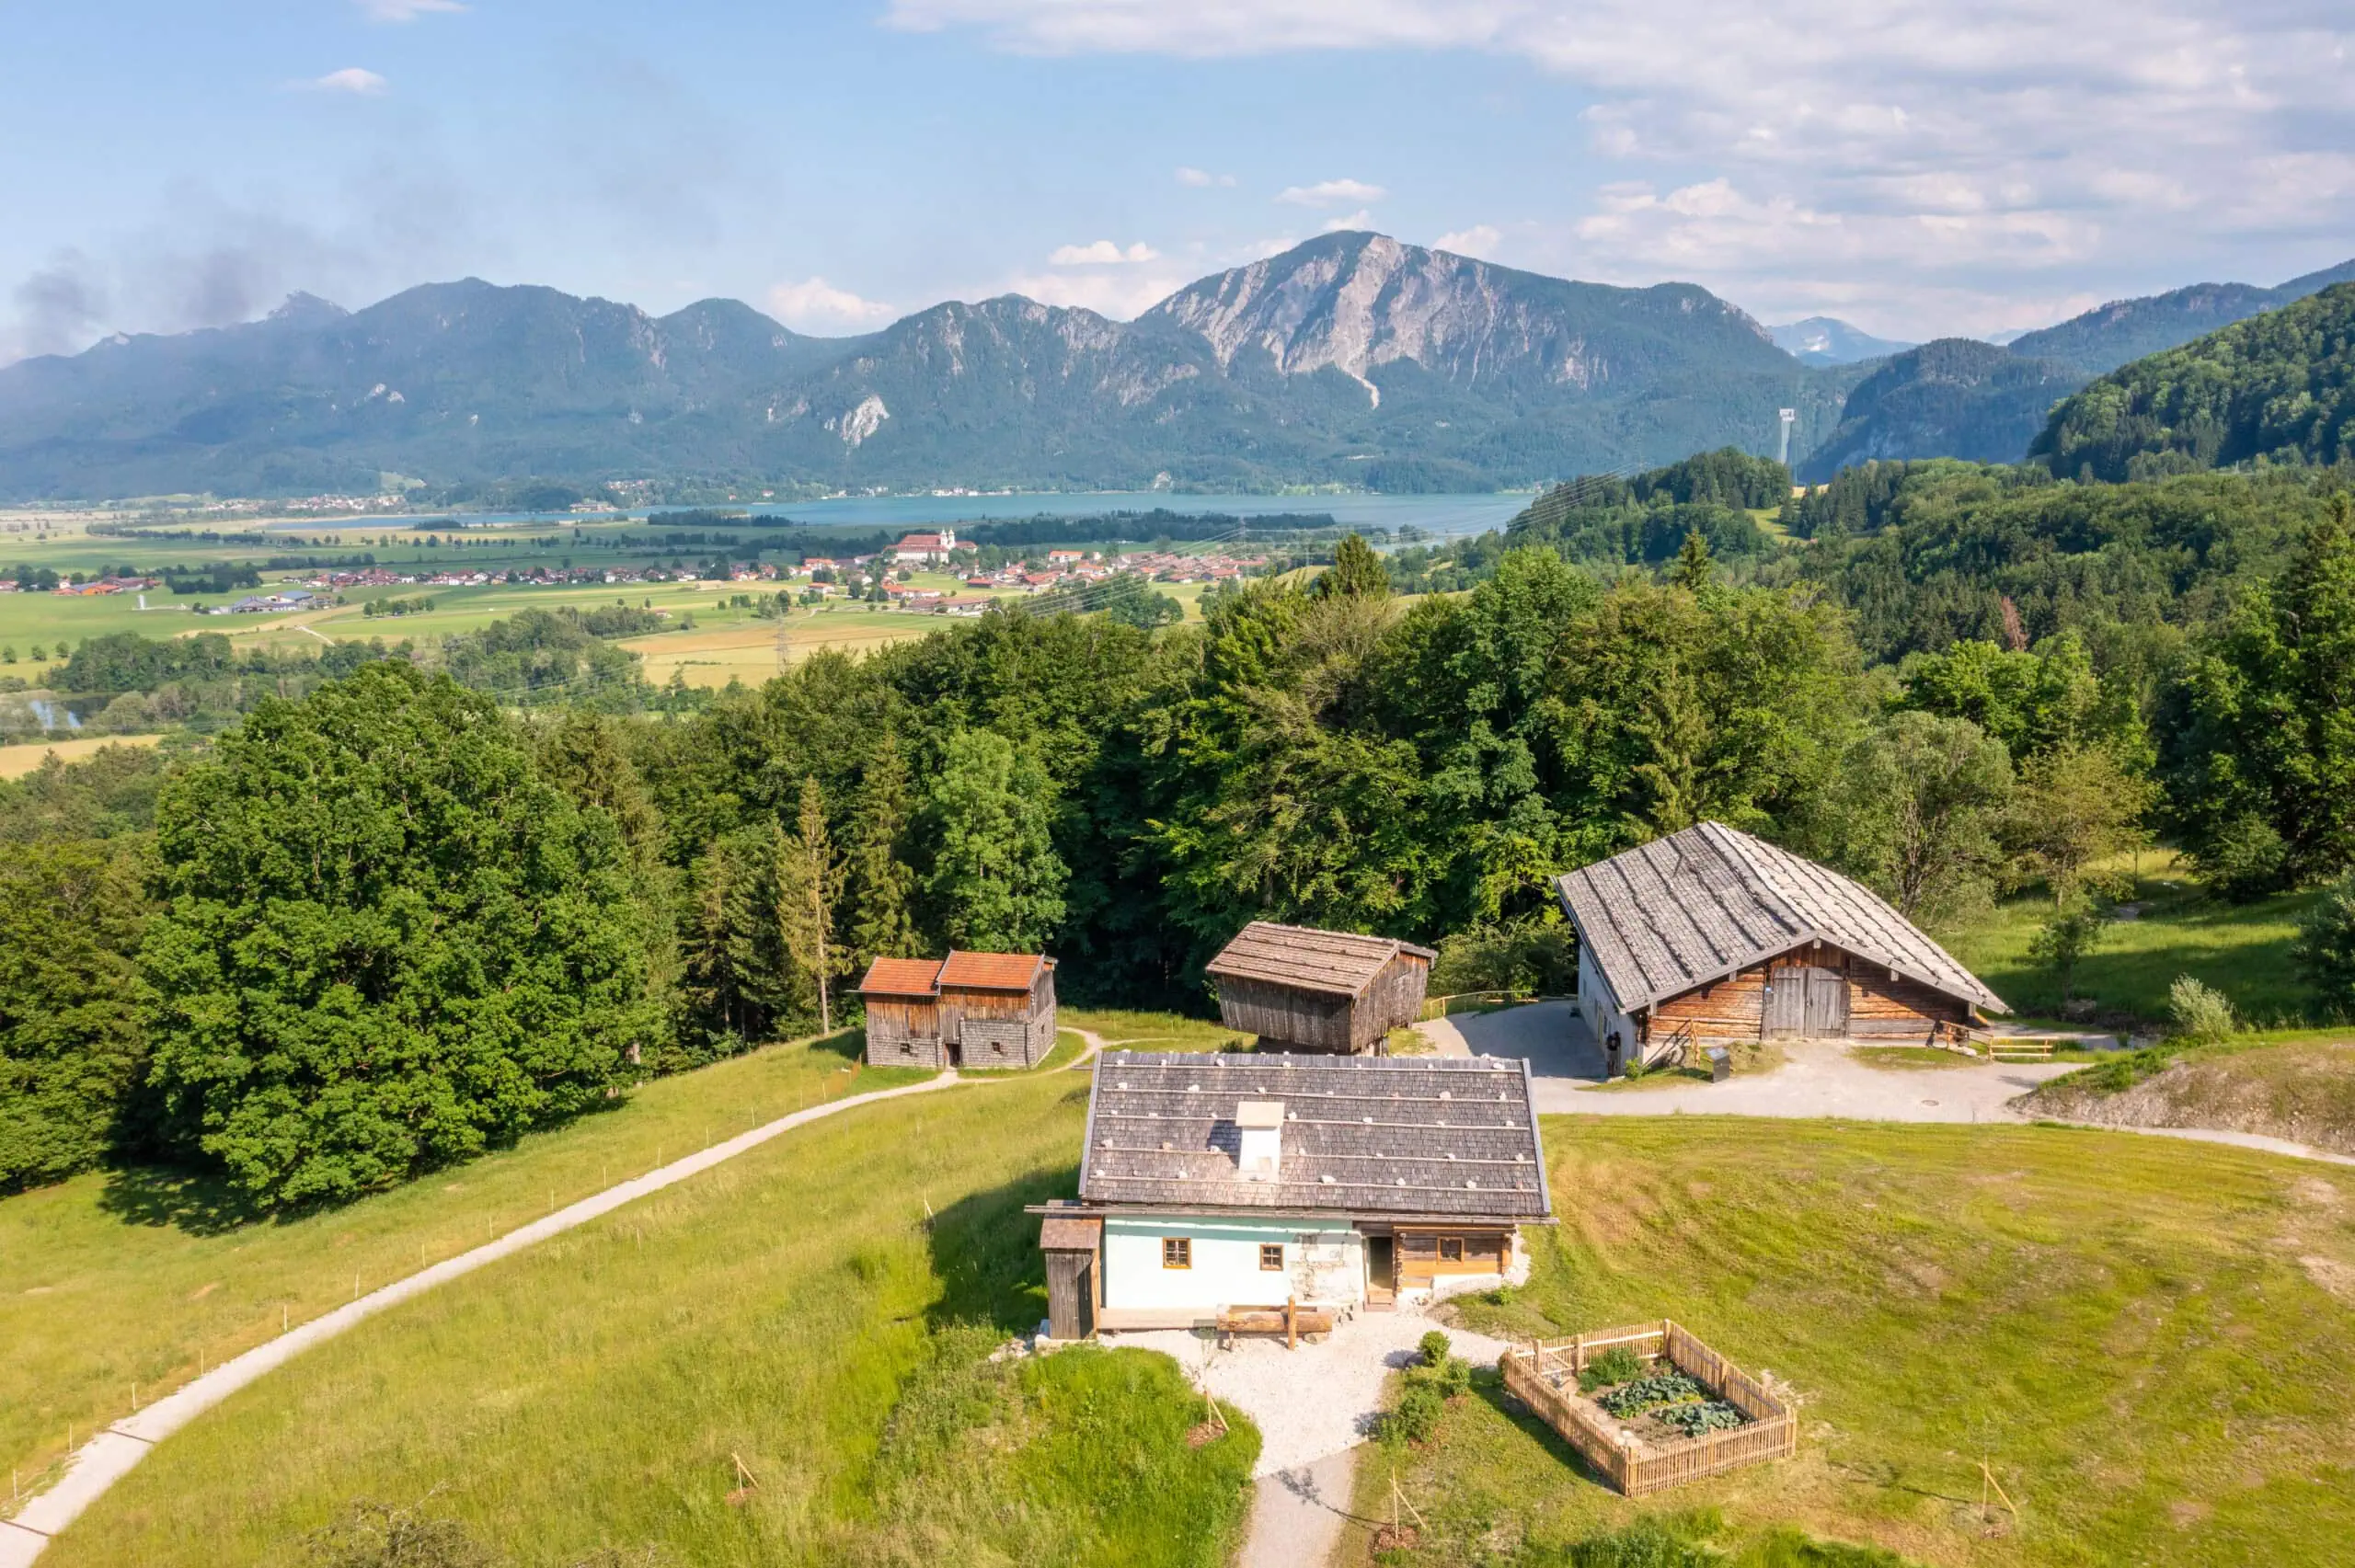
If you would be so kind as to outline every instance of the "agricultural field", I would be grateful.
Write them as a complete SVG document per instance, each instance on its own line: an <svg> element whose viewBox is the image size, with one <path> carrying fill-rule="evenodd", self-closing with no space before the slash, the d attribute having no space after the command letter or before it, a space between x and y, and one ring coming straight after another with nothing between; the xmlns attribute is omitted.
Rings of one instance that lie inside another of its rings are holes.
<svg viewBox="0 0 2355 1568"><path fill-rule="evenodd" d="M1086 1349L1031 1363L990 1364L986 1352L1044 1314L1029 1203L1067 1192L1086 1097L1081 1074L1035 1073L865 1109L797 1131L701 1177L396 1310L304 1356L163 1447L51 1549L58 1565L283 1562L292 1544L361 1498L430 1505L519 1564L569 1563L600 1548L659 1548L682 1563L1114 1562L1208 1568L1225 1561L1239 1530L1258 1440L1246 1420L1197 1447L1188 1436L1206 1413L1175 1363L1145 1353Z"/></svg>
<svg viewBox="0 0 2355 1568"><path fill-rule="evenodd" d="M0 779L17 779L37 771L52 751L64 762L81 761L101 748L112 744L144 746L158 744L161 735L72 738L0 747Z"/></svg>
<svg viewBox="0 0 2355 1568"><path fill-rule="evenodd" d="M1530 1285L1460 1309L1466 1326L1510 1338L1544 1337L1670 1316L1749 1371L1769 1373L1802 1401L1799 1456L1629 1503L1595 1482L1561 1442L1485 1375L1425 1447L1379 1448L1359 1470L1358 1516L1386 1519L1390 1467L1428 1525L1413 1549L1381 1553L1357 1531L1342 1561L1402 1565L1576 1561L1549 1554L1645 1518L1675 1519L1714 1534L1732 1562L1847 1562L1770 1550L1777 1529L1873 1545L1934 1565L2324 1563L2355 1533L2355 1171L2171 1140L2062 1129L1552 1117L1545 1126L1563 1224L1539 1242ZM1981 1515L1982 1456L2019 1511ZM1692 1558L1592 1556L1592 1562L1686 1562Z"/></svg>
<svg viewBox="0 0 2355 1568"><path fill-rule="evenodd" d="M2300 921L2319 896L2312 892L2280 895L2238 905L2210 896L2195 876L2166 851L2144 853L2139 876L2130 870L2131 917L2107 921L2102 941L2081 963L2073 989L2103 1014L2122 1013L2154 1022L2167 1017L2167 990L2177 976L2188 974L2227 996L2243 1017L2259 1024L2299 1022L2310 994L2294 974L2291 953ZM2062 1000L2056 978L2028 956L2028 943L2051 915L2050 898L2032 894L2005 901L1982 921L1939 936L1958 959L1982 978L2025 1019L2058 1019Z"/></svg>

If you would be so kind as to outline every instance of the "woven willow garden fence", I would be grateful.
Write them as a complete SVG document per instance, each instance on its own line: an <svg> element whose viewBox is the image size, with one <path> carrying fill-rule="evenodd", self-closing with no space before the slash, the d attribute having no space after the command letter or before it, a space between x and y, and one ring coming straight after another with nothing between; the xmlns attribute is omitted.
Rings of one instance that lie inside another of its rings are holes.
<svg viewBox="0 0 2355 1568"><path fill-rule="evenodd" d="M1670 1320L1641 1325L1580 1335L1568 1340L1539 1341L1507 1351L1500 1359L1506 1388L1538 1413L1622 1494L1636 1498L1762 1460L1789 1457L1796 1449L1797 1416L1763 1387ZM1646 1442L1623 1436L1621 1424L1576 1394L1578 1376L1594 1357L1612 1348L1625 1348L1648 1362L1665 1361L1749 1417L1746 1425L1666 1442Z"/></svg>

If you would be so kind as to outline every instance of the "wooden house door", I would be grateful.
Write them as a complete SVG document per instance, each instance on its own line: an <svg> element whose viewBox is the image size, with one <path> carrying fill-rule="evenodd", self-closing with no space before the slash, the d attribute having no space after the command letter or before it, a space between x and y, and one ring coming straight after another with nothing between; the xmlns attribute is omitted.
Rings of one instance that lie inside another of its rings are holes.
<svg viewBox="0 0 2355 1568"><path fill-rule="evenodd" d="M1802 967L1782 967L1770 969L1764 1004L1763 1036L1770 1038L1796 1036L1805 1032L1809 971Z"/></svg>
<svg viewBox="0 0 2355 1568"><path fill-rule="evenodd" d="M1804 1032L1809 1037L1841 1037L1848 1032L1850 1003L1848 981L1844 974L1830 969L1813 968L1805 971Z"/></svg>

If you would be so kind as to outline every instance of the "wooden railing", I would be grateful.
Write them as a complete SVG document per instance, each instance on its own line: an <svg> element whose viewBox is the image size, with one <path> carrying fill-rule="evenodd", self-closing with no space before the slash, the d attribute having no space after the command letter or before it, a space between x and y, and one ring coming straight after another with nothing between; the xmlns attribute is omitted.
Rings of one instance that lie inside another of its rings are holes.
<svg viewBox="0 0 2355 1568"><path fill-rule="evenodd" d="M1506 1387L1557 1430L1568 1443L1623 1494L1635 1498L1761 1460L1788 1457L1796 1451L1797 1416L1759 1384L1672 1322L1663 1319L1658 1326L1638 1325L1512 1348L1499 1358ZM1749 1425L1659 1444L1632 1445L1621 1437L1617 1422L1573 1394L1578 1376L1594 1356L1612 1347L1625 1347L1647 1361L1666 1361L1750 1417Z"/></svg>
<svg viewBox="0 0 2355 1568"><path fill-rule="evenodd" d="M1480 1011L1519 1005L1544 999L1536 993L1508 990L1487 990L1426 998L1418 1014L1418 1022L1431 1021L1462 1012Z"/></svg>
<svg viewBox="0 0 2355 1568"><path fill-rule="evenodd" d="M1691 1020L1679 1023L1669 1034L1648 1042L1641 1049L1640 1059L1647 1070L1660 1066L1685 1068L1693 1066L1695 1043L1694 1027Z"/></svg>

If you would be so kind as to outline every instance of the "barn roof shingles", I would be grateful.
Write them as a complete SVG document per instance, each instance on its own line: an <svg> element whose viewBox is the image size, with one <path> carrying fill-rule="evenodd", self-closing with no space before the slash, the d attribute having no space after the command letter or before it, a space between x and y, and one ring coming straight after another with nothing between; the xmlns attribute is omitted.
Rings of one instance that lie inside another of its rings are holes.
<svg viewBox="0 0 2355 1568"><path fill-rule="evenodd" d="M1256 980L1331 994L1357 996L1402 952L1429 961L1435 956L1430 949L1388 938L1256 921L1246 926L1204 967L1212 977Z"/></svg>
<svg viewBox="0 0 2355 1568"><path fill-rule="evenodd" d="M1112 1052L1096 1061L1079 1193L1085 1204L1154 1208L1305 1211L1397 1219L1473 1217L1513 1221L1547 1219L1552 1209L1526 1062L1492 1059L1393 1059L1253 1054ZM1237 1109L1245 1101L1275 1101L1282 1105L1278 1171L1272 1177L1240 1173Z"/></svg>
<svg viewBox="0 0 2355 1568"><path fill-rule="evenodd" d="M1909 979L2000 1013L2008 1005L1945 950L1872 891L1834 872L1722 824L1706 821L1557 878L1560 898L1620 1007L1632 1013L1818 939L1885 967Z"/></svg>

